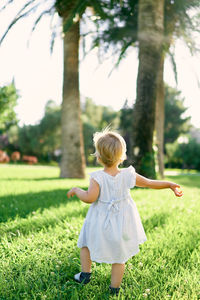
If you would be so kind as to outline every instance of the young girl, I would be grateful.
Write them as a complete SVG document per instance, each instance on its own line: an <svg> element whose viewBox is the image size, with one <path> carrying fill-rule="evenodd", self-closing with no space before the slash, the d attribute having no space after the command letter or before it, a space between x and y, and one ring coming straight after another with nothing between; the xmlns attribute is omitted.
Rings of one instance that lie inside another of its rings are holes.
<svg viewBox="0 0 200 300"><path fill-rule="evenodd" d="M130 166L121 170L117 167L126 159L126 145L124 140L119 134L108 130L101 132L94 133L94 143L96 150L95 155L98 161L105 169L91 173L90 185L87 191L75 187L70 190L67 195L69 198L75 195L81 200L86 203L92 204L89 209L83 226L78 239L78 247L81 248L80 255L82 271L74 276L77 282L86 284L90 281L92 260L99 263L105 263L112 264L111 280L110 291L118 295L125 268L125 262L130 258L139 252L139 245L146 241L146 236L135 204L130 195L130 189L135 186L140 187L146 187L156 189L170 188L178 197L182 196L182 192L176 188L180 188L180 186L172 182L153 180L148 179L136 173L134 168Z"/></svg>

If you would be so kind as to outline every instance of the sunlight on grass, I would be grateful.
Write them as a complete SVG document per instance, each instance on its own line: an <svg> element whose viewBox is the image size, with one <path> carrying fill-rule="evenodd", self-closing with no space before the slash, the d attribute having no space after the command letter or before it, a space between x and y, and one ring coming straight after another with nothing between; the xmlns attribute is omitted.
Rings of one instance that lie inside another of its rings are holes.
<svg viewBox="0 0 200 300"><path fill-rule="evenodd" d="M110 265L93 263L93 275L91 283L86 286L79 285L73 281L73 275L80 270L79 250L76 245L79 233L89 206L75 198L68 200L66 196L66 191L75 185L87 189L88 179L58 179L59 171L57 167L21 166L0 166L0 258L0 299L109 299L108 288L110 281ZM200 176L196 174L185 174L173 176L170 172L168 178L180 184L184 191L183 199L176 198L170 190L163 190L133 189L131 193L138 207L148 240L141 248L140 253L128 261L122 285L122 290L118 298L123 299L199 299L199 277L200 261L199 257L200 243L200 220L199 216L200 208ZM88 168L87 173L94 170Z"/></svg>

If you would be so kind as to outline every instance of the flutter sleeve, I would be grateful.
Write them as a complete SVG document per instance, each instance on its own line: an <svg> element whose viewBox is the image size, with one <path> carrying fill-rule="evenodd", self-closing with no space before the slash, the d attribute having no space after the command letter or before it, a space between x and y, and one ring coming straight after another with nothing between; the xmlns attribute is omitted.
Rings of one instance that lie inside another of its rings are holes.
<svg viewBox="0 0 200 300"><path fill-rule="evenodd" d="M134 187L136 183L136 175L135 168L132 166L131 166L127 168L127 172L126 177L127 185L129 189Z"/></svg>
<svg viewBox="0 0 200 300"><path fill-rule="evenodd" d="M101 178L101 174L97 171L98 172L94 172L90 173L90 179L94 179L99 185L100 187L102 182Z"/></svg>

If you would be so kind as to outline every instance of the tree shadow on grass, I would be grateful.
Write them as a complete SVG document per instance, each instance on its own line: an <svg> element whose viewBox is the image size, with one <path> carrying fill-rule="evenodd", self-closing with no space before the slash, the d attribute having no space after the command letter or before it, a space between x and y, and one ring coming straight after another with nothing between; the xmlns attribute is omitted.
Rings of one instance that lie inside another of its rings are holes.
<svg viewBox="0 0 200 300"><path fill-rule="evenodd" d="M44 191L36 193L30 193L14 195L9 195L5 197L0 197L0 223L2 223L13 220L17 217L24 219L19 222L13 222L9 223L5 226L2 226L0 230L0 235L9 233L13 233L13 238L18 236L19 230L21 234L28 235L29 233L36 232L40 231L42 229L56 226L60 222L62 222L68 219L82 217L84 219L89 208L89 205L84 207L82 206L76 206L75 209L71 208L68 210L64 211L58 216L51 214L43 217L42 213L45 209L52 208L58 208L62 205L73 202L79 202L78 198L72 198L68 199L66 195L67 191L66 189L59 189L51 191ZM143 221L143 225L146 233L147 233L153 230L157 227L163 227L167 220L170 214L165 212L163 213L156 213L149 218ZM35 212L39 210L39 216L34 217Z"/></svg>
<svg viewBox="0 0 200 300"><path fill-rule="evenodd" d="M42 211L50 207L59 207L60 205L68 202L79 201L78 198L72 198L68 199L66 195L68 190L66 189L58 189L51 191L46 191L35 193L30 193L4 196L0 197L0 222L5 222L9 219L13 220L17 216L24 218L31 213L37 211L39 208L41 212Z"/></svg>
<svg viewBox="0 0 200 300"><path fill-rule="evenodd" d="M8 240L11 240L16 239L22 235L26 236L42 231L48 231L50 227L52 229L57 226L61 226L61 228L65 227L68 228L69 224L70 223L72 218L82 218L83 222L88 210L87 205L85 208L81 207L77 209L68 211L67 209L62 212L63 213L58 216L54 215L55 214L49 216L39 215L37 216L31 215L27 218L22 219L21 218L19 222L16 222L6 223L6 226L0 226L0 242L2 238L3 240L5 235L7 235Z"/></svg>
<svg viewBox="0 0 200 300"><path fill-rule="evenodd" d="M41 230L46 230L47 232L48 228L53 228L58 225L62 227L65 226L65 222L71 222L71 218L83 218L82 224L87 213L89 206L81 207L83 206L77 208L63 211L63 213L58 216L52 215L44 216L40 214L37 216L31 215L27 218L22 220L19 222L14 222L8 223L0 229L0 235L3 239L5 233L8 239L12 239L18 238L22 233L25 237ZM143 222L144 227L147 234L156 228L165 226L169 214L165 213L160 214L156 214L151 217Z"/></svg>

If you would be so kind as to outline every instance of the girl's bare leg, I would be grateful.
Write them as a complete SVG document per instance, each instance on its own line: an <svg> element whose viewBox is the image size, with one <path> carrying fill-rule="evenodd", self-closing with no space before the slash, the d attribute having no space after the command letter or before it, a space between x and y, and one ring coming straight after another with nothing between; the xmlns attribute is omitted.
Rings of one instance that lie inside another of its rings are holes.
<svg viewBox="0 0 200 300"><path fill-rule="evenodd" d="M125 269L125 264L112 264L111 281L111 287L115 288L119 288L122 281Z"/></svg>
<svg viewBox="0 0 200 300"><path fill-rule="evenodd" d="M81 264L82 268L82 272L89 272L89 273L91 272L91 268L92 262L90 258L90 253L88 248L87 247L83 247L82 249L81 247L80 256Z"/></svg>

